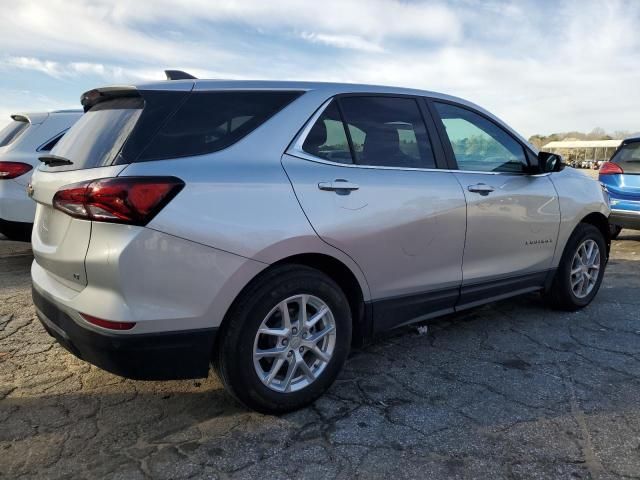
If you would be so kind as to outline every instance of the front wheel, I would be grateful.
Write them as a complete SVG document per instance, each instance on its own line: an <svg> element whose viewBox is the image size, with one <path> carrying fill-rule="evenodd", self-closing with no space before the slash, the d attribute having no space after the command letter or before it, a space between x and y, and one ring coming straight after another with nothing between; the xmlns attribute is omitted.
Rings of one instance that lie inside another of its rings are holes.
<svg viewBox="0 0 640 480"><path fill-rule="evenodd" d="M339 373L348 355L351 341L351 314L347 299L335 282L321 272L311 268L296 265L279 267L269 272L248 288L237 301L226 321L214 364L227 390L242 403L248 407L264 413L282 413L306 406L318 398L333 382Z"/></svg>
<svg viewBox="0 0 640 480"><path fill-rule="evenodd" d="M576 229L568 241L551 287L547 295L552 306L563 310L574 311L587 306L593 299L599 290L603 277L606 264L606 247L605 240L600 230L591 224L580 224Z"/></svg>

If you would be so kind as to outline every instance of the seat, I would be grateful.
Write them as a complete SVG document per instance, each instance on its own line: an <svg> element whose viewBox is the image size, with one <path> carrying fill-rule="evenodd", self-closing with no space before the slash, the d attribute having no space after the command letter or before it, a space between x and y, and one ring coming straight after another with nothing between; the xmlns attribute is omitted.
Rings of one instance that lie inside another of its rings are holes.
<svg viewBox="0 0 640 480"><path fill-rule="evenodd" d="M398 131L395 127L385 126L375 126L366 130L366 135L363 146L362 158L360 163L375 166L388 166L400 162L405 164L407 156L400 150L399 141L399 135Z"/></svg>
<svg viewBox="0 0 640 480"><path fill-rule="evenodd" d="M303 148L305 152L323 158L326 157L320 153L320 147L326 144L327 140L327 129L323 120L315 123L304 142Z"/></svg>

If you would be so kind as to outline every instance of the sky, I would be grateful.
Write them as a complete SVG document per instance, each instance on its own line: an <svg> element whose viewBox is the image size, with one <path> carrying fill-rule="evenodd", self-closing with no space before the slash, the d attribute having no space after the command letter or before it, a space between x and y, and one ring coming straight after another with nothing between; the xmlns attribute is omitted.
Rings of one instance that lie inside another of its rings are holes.
<svg viewBox="0 0 640 480"><path fill-rule="evenodd" d="M164 79L164 68L182 69L202 78L260 79L331 81L403 86L441 92L469 99L496 114L525 136L577 130L587 132L598 126L608 131L640 131L640 0L495 1L303 0L0 0L0 123L5 123L10 113L80 107L79 95L90 88L114 84L133 84Z"/></svg>

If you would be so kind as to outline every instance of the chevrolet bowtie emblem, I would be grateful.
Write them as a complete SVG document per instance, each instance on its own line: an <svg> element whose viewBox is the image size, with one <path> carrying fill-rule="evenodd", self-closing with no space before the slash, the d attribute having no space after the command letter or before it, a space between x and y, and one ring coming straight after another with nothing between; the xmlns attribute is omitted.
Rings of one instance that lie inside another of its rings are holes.
<svg viewBox="0 0 640 480"><path fill-rule="evenodd" d="M31 183L29 183L26 188L27 193L29 197L33 197L34 192L34 188Z"/></svg>

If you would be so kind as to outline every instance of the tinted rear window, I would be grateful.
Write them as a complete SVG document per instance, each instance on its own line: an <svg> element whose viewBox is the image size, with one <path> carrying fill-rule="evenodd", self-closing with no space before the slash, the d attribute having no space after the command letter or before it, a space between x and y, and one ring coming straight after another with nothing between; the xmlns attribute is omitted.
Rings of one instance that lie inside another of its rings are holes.
<svg viewBox="0 0 640 480"><path fill-rule="evenodd" d="M27 129L30 124L25 121L16 121L14 120L1 130L0 131L0 147L6 146L13 142L16 139Z"/></svg>
<svg viewBox="0 0 640 480"><path fill-rule="evenodd" d="M142 153L139 160L144 161L198 155L209 153L224 149L244 137L301 94L301 92L281 91L229 91L225 92L195 92L189 95L184 103L160 130L151 143Z"/></svg>
<svg viewBox="0 0 640 480"><path fill-rule="evenodd" d="M39 146L38 151L48 152L52 150L59 141L64 135L65 132L61 132L53 138L40 147Z"/></svg>
<svg viewBox="0 0 640 480"><path fill-rule="evenodd" d="M182 92L160 91L140 91L140 96L115 98L103 101L95 105L80 118L52 149L51 154L71 160L72 165L51 167L57 171L82 169L137 162L191 156L213 152L227 147L241 139L302 93L286 91Z"/></svg>
<svg viewBox="0 0 640 480"><path fill-rule="evenodd" d="M640 142L634 142L623 146L613 157L612 161L620 166L625 173L640 174Z"/></svg>
<svg viewBox="0 0 640 480"><path fill-rule="evenodd" d="M111 164L131 132L141 114L144 102L139 96L129 98L118 98L102 102L94 106L77 121L58 142L52 150L52 154L71 160L73 164L63 168L54 167L58 170L62 169L66 170L92 168Z"/></svg>

